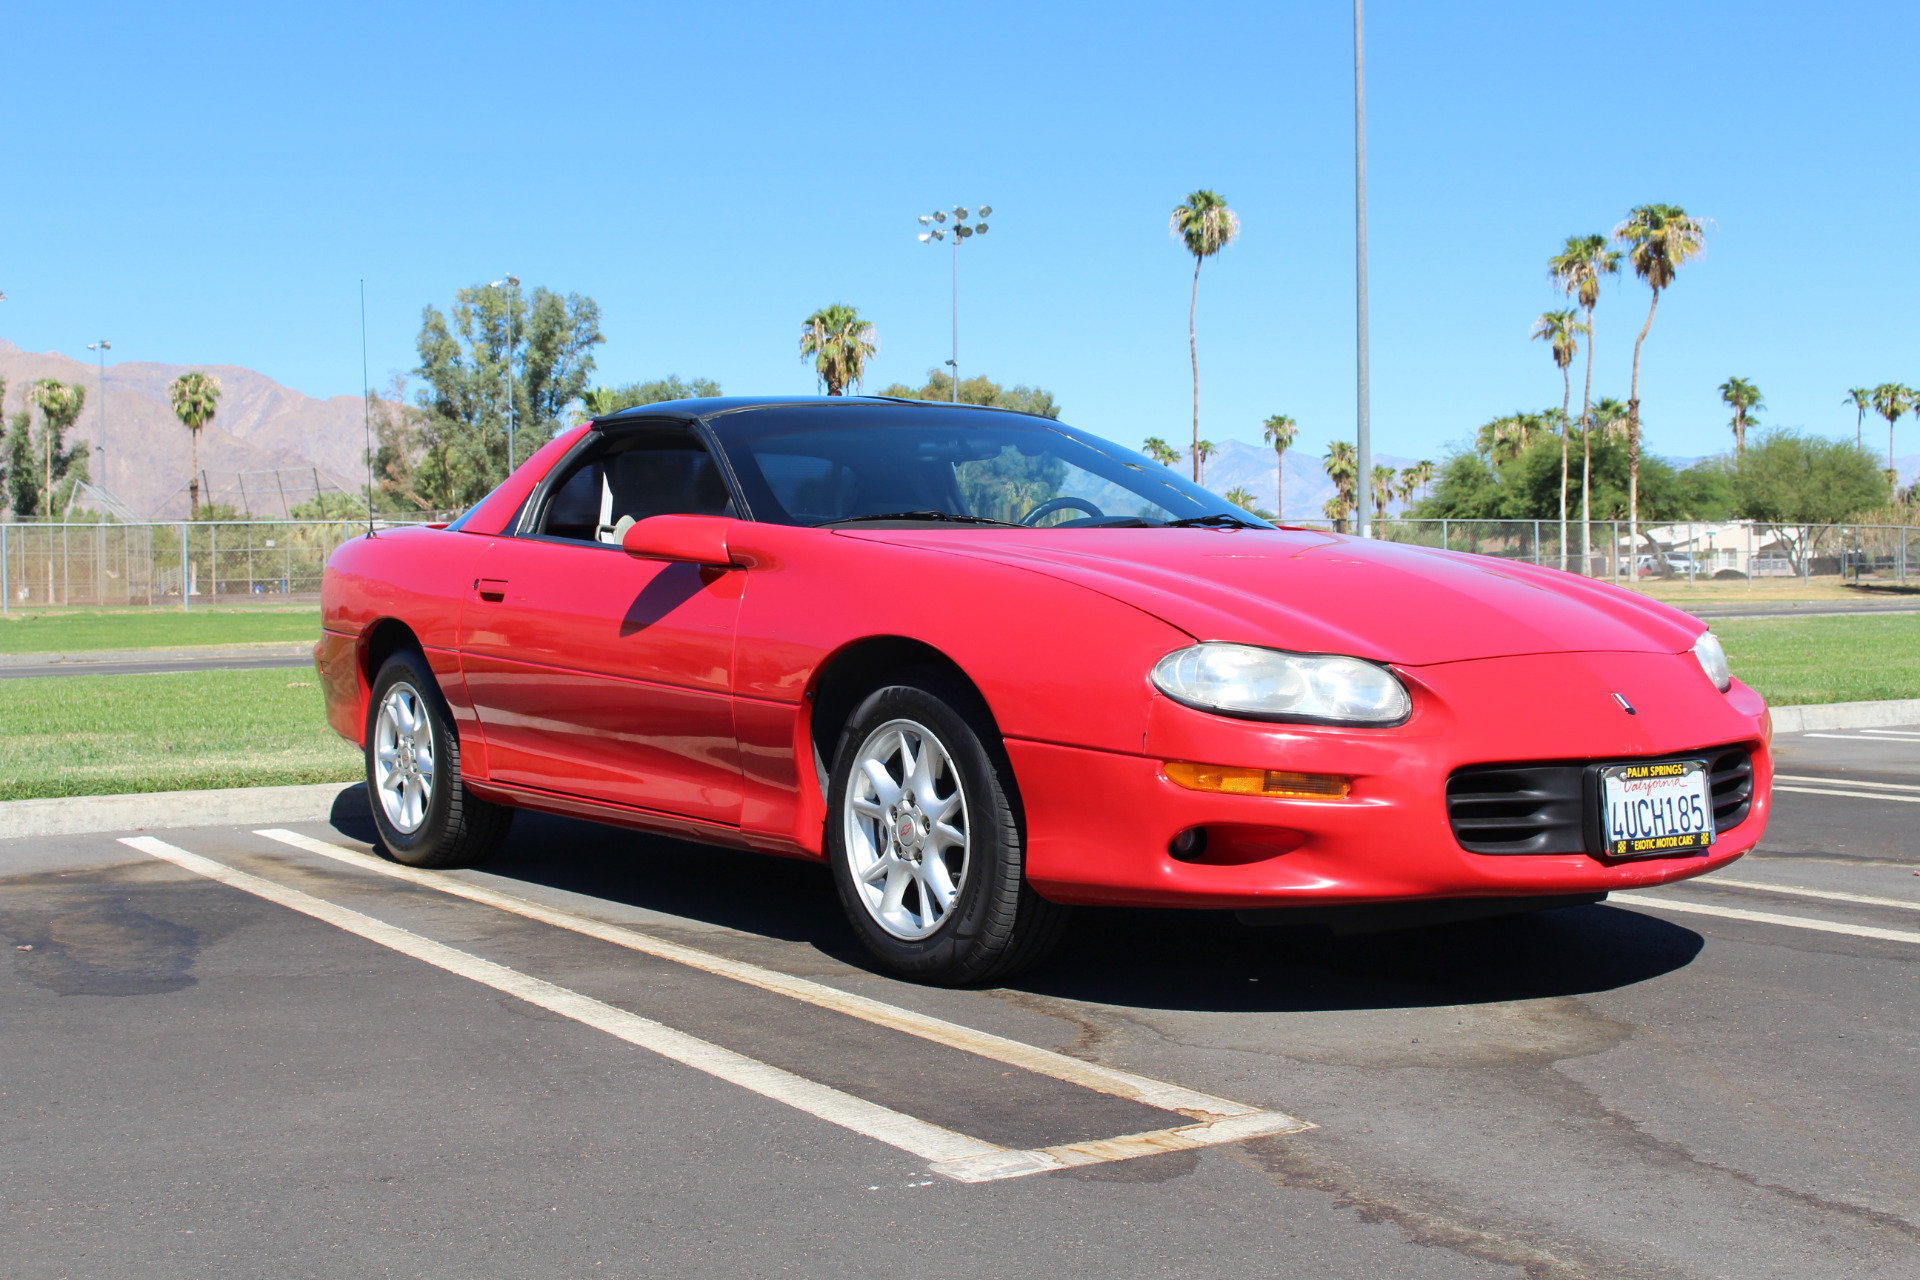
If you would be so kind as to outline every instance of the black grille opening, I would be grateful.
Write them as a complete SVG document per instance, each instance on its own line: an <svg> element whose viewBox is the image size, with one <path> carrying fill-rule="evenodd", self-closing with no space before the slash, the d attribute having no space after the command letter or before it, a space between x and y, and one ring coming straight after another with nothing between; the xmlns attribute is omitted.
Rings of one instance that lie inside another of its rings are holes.
<svg viewBox="0 0 1920 1280"><path fill-rule="evenodd" d="M1577 765L1537 765L1533 766L1482 766L1458 770L1449 780L1447 791L1448 812L1457 840L1467 851L1486 854L1544 854L1585 852L1582 767Z"/></svg>
<svg viewBox="0 0 1920 1280"><path fill-rule="evenodd" d="M1469 852L1494 855L1585 853L1598 846L1597 815L1589 812L1597 802L1587 775L1601 764L1638 763L1617 758L1604 761L1470 766L1456 771L1449 779L1447 789L1448 816L1458 843ZM1743 746L1710 748L1683 758L1707 759L1717 832L1724 833L1740 824L1750 814L1753 790L1753 768L1750 748Z"/></svg>

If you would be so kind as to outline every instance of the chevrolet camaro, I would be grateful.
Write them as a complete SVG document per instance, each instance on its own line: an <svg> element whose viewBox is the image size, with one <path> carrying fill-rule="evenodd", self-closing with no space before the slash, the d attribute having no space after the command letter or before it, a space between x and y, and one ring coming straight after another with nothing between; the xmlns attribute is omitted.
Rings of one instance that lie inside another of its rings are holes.
<svg viewBox="0 0 1920 1280"><path fill-rule="evenodd" d="M971 406L838 398L688 400L627 410L565 430L451 525L383 529L342 545L327 565L317 659L332 727L363 748L373 818L387 854L414 867L472 865L493 851L521 807L829 864L853 930L884 966L927 982L989 982L1041 959L1076 904L1231 909L1248 922L1369 930L1599 901L1608 891L1672 882L1725 865L1758 843L1769 811L1771 722L1763 699L1731 675L1717 638L1688 614L1620 588L1527 563L1268 524L1135 452L1046 418Z"/></svg>

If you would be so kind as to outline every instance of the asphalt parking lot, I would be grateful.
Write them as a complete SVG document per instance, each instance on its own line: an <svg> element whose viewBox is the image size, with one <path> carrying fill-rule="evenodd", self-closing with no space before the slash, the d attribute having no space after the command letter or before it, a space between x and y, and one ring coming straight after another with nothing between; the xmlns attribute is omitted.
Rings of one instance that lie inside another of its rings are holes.
<svg viewBox="0 0 1920 1280"><path fill-rule="evenodd" d="M1920 1025L1914 993L1920 938L1920 728L1782 735L1776 815L1761 851L1704 880L1537 916L1366 938L1244 928L1213 912L1081 912L1062 956L1006 990L936 991L881 978L864 963L821 869L522 814L506 856L486 872L410 874L367 856L369 829L347 796L333 821L286 829L204 828L1 842L0 1270L10 1277L1137 1276L1920 1277Z"/></svg>

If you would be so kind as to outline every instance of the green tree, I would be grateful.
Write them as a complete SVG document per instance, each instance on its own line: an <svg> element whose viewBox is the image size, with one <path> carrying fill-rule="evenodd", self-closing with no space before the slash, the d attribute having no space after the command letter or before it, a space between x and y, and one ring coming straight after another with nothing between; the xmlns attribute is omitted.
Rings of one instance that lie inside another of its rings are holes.
<svg viewBox="0 0 1920 1280"><path fill-rule="evenodd" d="M30 519L42 514L39 470L35 465L35 453L31 429L32 424L30 409L23 407L11 418L5 441L5 456L8 506L16 520ZM0 398L4 393L4 384L0 382Z"/></svg>
<svg viewBox="0 0 1920 1280"><path fill-rule="evenodd" d="M1617 274L1622 254L1610 247L1607 236L1593 234L1567 237L1562 253L1549 260L1549 275L1566 295L1576 298L1585 314L1587 342L1581 423L1583 440L1582 503L1582 574L1587 572L1586 555L1591 543L1591 511L1587 496L1590 488L1591 452L1588 441L1592 425L1591 406L1591 385L1593 362L1594 310L1599 300L1601 277Z"/></svg>
<svg viewBox="0 0 1920 1280"><path fill-rule="evenodd" d="M1345 532L1345 520L1354 511L1358 472L1356 445L1348 441L1336 440L1330 442L1322 461L1324 472L1335 487L1335 495L1322 505L1326 517L1335 523L1336 531Z"/></svg>
<svg viewBox="0 0 1920 1280"><path fill-rule="evenodd" d="M1202 472L1202 460L1199 454L1199 383L1196 327L1197 291L1201 267L1206 258L1216 255L1235 240L1239 232L1239 221L1221 196L1208 188L1192 192L1170 215L1170 233L1182 242L1195 261L1189 316L1190 353L1193 381L1192 459L1194 480L1198 483Z"/></svg>
<svg viewBox="0 0 1920 1280"><path fill-rule="evenodd" d="M1284 518L1283 472L1285 452L1297 436L1297 423L1291 417L1284 415L1273 415L1265 420L1262 427L1262 439L1276 451L1276 518Z"/></svg>
<svg viewBox="0 0 1920 1280"><path fill-rule="evenodd" d="M88 444L79 441L70 449L65 444L65 435L75 425L84 409L86 389L82 384L66 384L52 378L42 378L29 391L28 401L41 412L41 432L33 449L39 472L39 507L48 518L68 510L76 485L87 479Z"/></svg>
<svg viewBox="0 0 1920 1280"><path fill-rule="evenodd" d="M1887 420L1889 438L1887 471L1894 487L1897 491L1897 471L1894 460L1894 428L1898 418L1916 405L1916 391L1901 384L1888 382L1881 384L1873 389L1871 396L1874 411Z"/></svg>
<svg viewBox="0 0 1920 1280"><path fill-rule="evenodd" d="M1225 500L1250 512L1255 512L1256 497L1252 492L1243 486L1237 486L1228 490L1222 495Z"/></svg>
<svg viewBox="0 0 1920 1280"><path fill-rule="evenodd" d="M1747 429L1758 425L1751 415L1766 407L1760 390L1750 380L1738 377L1731 377L1718 388L1724 402L1734 410L1730 425L1736 442L1736 464L1745 453Z"/></svg>
<svg viewBox="0 0 1920 1280"><path fill-rule="evenodd" d="M594 367L592 348L603 342L597 303L579 294L560 295L538 286L524 298L519 286L483 285L458 290L450 317L431 304L424 308L416 347L422 363L413 371L425 384L415 398L420 411L411 488L428 509L449 510L471 505L506 477L509 467L533 452L531 441L545 442L561 425L566 406L583 395ZM508 424L530 433L529 448L509 443Z"/></svg>
<svg viewBox="0 0 1920 1280"><path fill-rule="evenodd" d="M217 379L199 371L190 371L171 381L168 387L169 400L174 414L191 433L192 469L189 482L190 513L197 512L200 506L199 479L197 452L200 432L214 417L222 389Z"/></svg>
<svg viewBox="0 0 1920 1280"><path fill-rule="evenodd" d="M863 380L867 361L877 353L877 335L872 325L860 317L857 308L840 303L816 311L803 321L799 346L802 360L812 359L817 373L824 382L828 396L841 396L848 385L858 387Z"/></svg>
<svg viewBox="0 0 1920 1280"><path fill-rule="evenodd" d="M1057 419L1061 410L1051 392L1021 384L1005 388L981 374L960 381L957 399L960 403L999 408ZM937 368L928 370L926 385L916 388L900 383L891 384L878 393L883 397L941 402L949 402L955 399L951 375Z"/></svg>
<svg viewBox="0 0 1920 1280"><path fill-rule="evenodd" d="M1851 389L1842 404L1857 408L1856 432L1856 444L1863 444L1863 431L1864 413L1872 409L1872 392L1869 388L1862 387Z"/></svg>
<svg viewBox="0 0 1920 1280"><path fill-rule="evenodd" d="M1196 482L1204 484L1205 471L1208 460L1218 452L1217 448L1211 441L1201 440L1196 442L1193 448L1192 456L1196 464Z"/></svg>
<svg viewBox="0 0 1920 1280"><path fill-rule="evenodd" d="M1143 443L1142 451L1149 457L1165 466L1170 467L1181 459L1181 453L1170 446L1160 437L1149 437Z"/></svg>
<svg viewBox="0 0 1920 1280"><path fill-rule="evenodd" d="M1570 409L1570 365L1578 353L1579 338L1587 329L1577 318L1575 310L1568 308L1545 312L1537 319L1531 335L1533 339L1548 342L1553 361L1563 376L1563 401L1559 420L1561 448L1560 568L1566 569L1567 521L1567 498L1570 460L1570 446L1568 424Z"/></svg>
<svg viewBox="0 0 1920 1280"><path fill-rule="evenodd" d="M1651 204L1635 207L1614 231L1614 238L1627 246L1627 256L1637 276L1651 288L1651 305L1634 347L1627 425L1629 460L1629 515L1631 539L1638 542L1638 475L1641 437L1638 386L1641 348L1651 326L1661 293L1672 286L1680 267L1704 253L1704 226L1677 205Z"/></svg>
<svg viewBox="0 0 1920 1280"><path fill-rule="evenodd" d="M1885 482L1871 453L1858 445L1776 429L1766 432L1748 449L1732 476L1733 508L1739 517L1774 524L1799 525L1841 523L1881 504L1886 500Z"/></svg>
<svg viewBox="0 0 1920 1280"><path fill-rule="evenodd" d="M675 374L664 379L588 389L580 395L588 418L604 417L628 408L685 399L718 397L722 394L720 384L710 379L699 378L683 381Z"/></svg>

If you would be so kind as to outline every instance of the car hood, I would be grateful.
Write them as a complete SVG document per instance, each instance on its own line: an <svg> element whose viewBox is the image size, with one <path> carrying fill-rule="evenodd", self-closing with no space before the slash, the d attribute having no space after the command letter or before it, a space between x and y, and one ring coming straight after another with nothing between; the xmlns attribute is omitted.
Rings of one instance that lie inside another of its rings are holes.
<svg viewBox="0 0 1920 1280"><path fill-rule="evenodd" d="M838 530L846 536L987 559L1076 583L1137 607L1202 640L1233 641L1307 652L1336 652L1409 666L1540 653L1589 651L1680 652L1689 648L1705 625L1679 610L1603 583L1521 562L1311 531L1186 529L928 530Z"/></svg>

